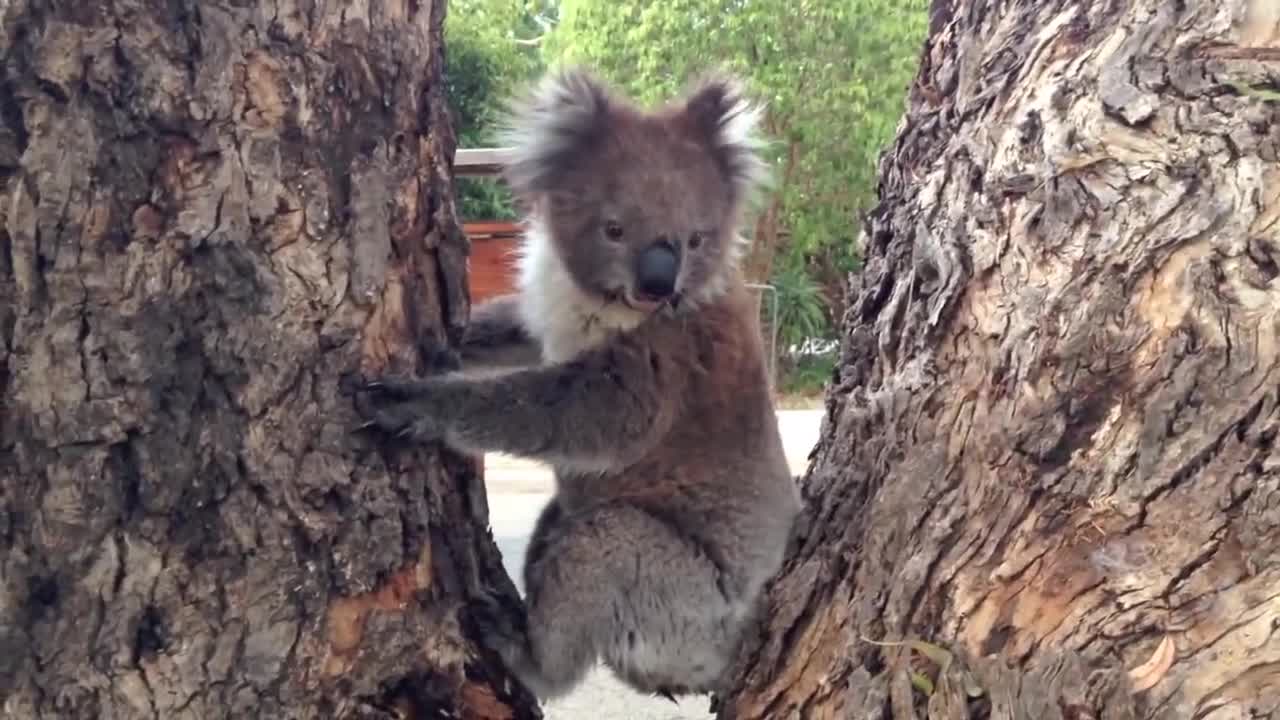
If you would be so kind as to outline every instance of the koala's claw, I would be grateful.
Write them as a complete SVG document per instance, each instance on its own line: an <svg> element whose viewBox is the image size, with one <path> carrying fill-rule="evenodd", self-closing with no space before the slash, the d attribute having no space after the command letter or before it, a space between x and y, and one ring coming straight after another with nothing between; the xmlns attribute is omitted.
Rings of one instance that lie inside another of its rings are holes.
<svg viewBox="0 0 1280 720"><path fill-rule="evenodd" d="M678 701L672 692L672 691L666 688L659 688L654 693L655 696L662 697L678 705Z"/></svg>
<svg viewBox="0 0 1280 720"><path fill-rule="evenodd" d="M375 427L401 441L428 442L441 440L445 426L441 417L438 399L434 397L435 385L429 380L388 376L362 382L362 391L356 395L355 402L357 413L368 421L361 429Z"/></svg>
<svg viewBox="0 0 1280 720"><path fill-rule="evenodd" d="M398 399L404 399L422 393L423 382L411 379L387 378L377 379L364 383L363 390L371 394Z"/></svg>

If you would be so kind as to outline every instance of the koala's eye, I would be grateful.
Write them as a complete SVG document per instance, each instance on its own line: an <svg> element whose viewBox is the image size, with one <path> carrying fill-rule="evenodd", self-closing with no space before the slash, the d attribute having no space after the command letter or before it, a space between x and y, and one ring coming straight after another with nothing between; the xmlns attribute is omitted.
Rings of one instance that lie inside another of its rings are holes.
<svg viewBox="0 0 1280 720"><path fill-rule="evenodd" d="M705 237L704 233L695 231L691 235L689 239L688 244L691 249L698 249L703 244Z"/></svg>
<svg viewBox="0 0 1280 720"><path fill-rule="evenodd" d="M621 224L616 221L610 220L605 223L605 233L608 238L612 240L620 240L624 233Z"/></svg>

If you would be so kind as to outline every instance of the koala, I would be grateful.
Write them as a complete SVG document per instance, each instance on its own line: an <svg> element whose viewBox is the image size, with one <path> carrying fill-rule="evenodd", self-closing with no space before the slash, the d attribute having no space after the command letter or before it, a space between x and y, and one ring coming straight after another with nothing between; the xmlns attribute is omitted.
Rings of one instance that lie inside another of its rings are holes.
<svg viewBox="0 0 1280 720"><path fill-rule="evenodd" d="M474 613L486 644L528 688L545 701L567 693L601 660L634 690L667 696L721 691L741 639L758 618L763 588L780 567L802 502L784 454L768 380L757 309L739 267L746 243L739 233L742 212L766 176L754 130L760 113L731 77L710 76L664 107L642 109L579 68L552 72L526 96L513 103L505 136L512 153L504 177L527 211L517 293L477 305L460 351L464 363L491 360L507 368L481 377L452 372L423 379L382 378L366 385L363 412L369 426L413 442L438 442L467 453L500 452L547 462L555 469L557 491L536 523L523 571L526 591L523 622L503 624L481 598Z"/></svg>

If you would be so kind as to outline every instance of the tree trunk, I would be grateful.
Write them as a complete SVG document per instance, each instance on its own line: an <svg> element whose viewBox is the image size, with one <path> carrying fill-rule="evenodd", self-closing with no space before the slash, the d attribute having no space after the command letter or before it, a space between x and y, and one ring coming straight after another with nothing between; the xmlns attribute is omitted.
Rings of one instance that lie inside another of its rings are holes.
<svg viewBox="0 0 1280 720"><path fill-rule="evenodd" d="M841 365L827 399L827 419L805 483L808 510L792 556L773 588L762 637L744 656L721 718L1280 718L1280 353L1280 10L1274 0L1053 0L1042 2L938 0L906 117L880 168L880 202L865 224L866 266L850 293Z"/></svg>
<svg viewBox="0 0 1280 720"><path fill-rule="evenodd" d="M347 378L380 370L423 371L467 321L466 244L454 216L450 175L454 146L441 80L444 3L391 0L357 3L115 1L103 4L17 0L0 5L0 183L0 715L6 718L168 718L535 717L530 697L511 694L497 658L477 653L456 610L479 586L497 584L514 596L487 528L487 509L475 468L459 457L378 447L358 433Z"/></svg>

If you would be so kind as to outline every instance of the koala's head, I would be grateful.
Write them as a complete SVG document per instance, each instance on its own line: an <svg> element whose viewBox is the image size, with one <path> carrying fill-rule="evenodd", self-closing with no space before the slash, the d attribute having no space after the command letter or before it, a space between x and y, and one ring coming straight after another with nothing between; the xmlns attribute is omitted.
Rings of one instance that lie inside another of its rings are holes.
<svg viewBox="0 0 1280 720"><path fill-rule="evenodd" d="M644 313L664 304L677 308L683 300L694 304L717 293L741 256L743 242L737 230L742 208L765 177L754 132L760 111L748 102L737 82L723 75L705 79L679 100L654 110L641 110L580 69L550 73L530 96L514 104L504 139L514 153L505 170L506 180L517 196L531 206L563 266L580 290L607 303L620 303Z"/></svg>

